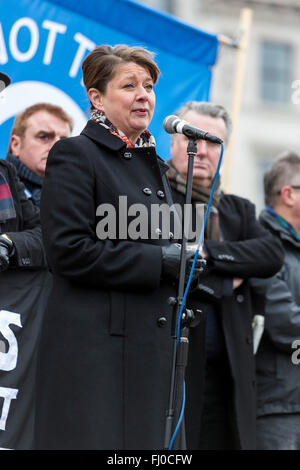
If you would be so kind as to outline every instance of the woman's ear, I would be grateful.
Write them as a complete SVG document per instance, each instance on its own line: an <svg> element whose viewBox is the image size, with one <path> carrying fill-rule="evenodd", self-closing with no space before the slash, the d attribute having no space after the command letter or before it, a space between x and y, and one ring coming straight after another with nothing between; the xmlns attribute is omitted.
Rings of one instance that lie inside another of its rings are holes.
<svg viewBox="0 0 300 470"><path fill-rule="evenodd" d="M91 103L95 109L102 111L104 111L102 101L102 95L98 89L94 88L90 88L88 91L88 96Z"/></svg>

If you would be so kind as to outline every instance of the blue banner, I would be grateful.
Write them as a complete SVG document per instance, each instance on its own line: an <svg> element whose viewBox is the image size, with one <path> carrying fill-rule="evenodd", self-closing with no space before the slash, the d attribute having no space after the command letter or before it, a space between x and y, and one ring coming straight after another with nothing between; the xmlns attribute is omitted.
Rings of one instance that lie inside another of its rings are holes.
<svg viewBox="0 0 300 470"><path fill-rule="evenodd" d="M73 118L75 124L73 135L80 133L88 118L89 104L82 82L81 64L86 55L96 46L102 44L125 44L145 47L156 54L155 59L162 73L156 88L156 109L149 129L156 139L158 152L163 159L169 158L169 147L170 137L162 130L162 122L167 115L174 113L179 106L188 100L209 100L209 93L211 78L211 67L215 64L218 47L217 37L187 25L166 14L155 11L129 0L55 0L49 1L33 0L0 0L0 69L11 77L12 83L0 96L0 157L5 157L9 141L9 137L14 117L25 108L37 102L48 102L62 106Z"/></svg>

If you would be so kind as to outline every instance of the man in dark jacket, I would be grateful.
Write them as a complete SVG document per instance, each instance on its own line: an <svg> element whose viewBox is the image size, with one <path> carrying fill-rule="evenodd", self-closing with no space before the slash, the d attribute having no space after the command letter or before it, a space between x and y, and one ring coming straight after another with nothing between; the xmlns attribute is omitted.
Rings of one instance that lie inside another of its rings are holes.
<svg viewBox="0 0 300 470"><path fill-rule="evenodd" d="M271 167L264 176L264 185L266 206L260 215L260 222L282 242L285 254L284 263L281 269L272 279L268 280L266 287L265 330L257 354L257 412L258 416L257 425L257 449L270 450L300 450L300 288L300 156L290 152L285 152ZM256 281L262 288L264 283L260 280Z"/></svg>
<svg viewBox="0 0 300 470"><path fill-rule="evenodd" d="M30 449L32 445L34 420L35 398L34 392L35 382L36 348L42 316L50 282L42 241L39 211L25 195L25 188L17 176L14 166L0 158L0 339L0 448L11 449ZM8 82L3 80L0 73L0 88L2 80L7 86Z"/></svg>
<svg viewBox="0 0 300 470"><path fill-rule="evenodd" d="M48 155L50 150L56 141L60 139L71 135L73 124L71 119L64 111L61 107L46 103L39 103L25 109L22 113L17 116L12 127L8 153L6 159L15 166L19 177L25 186L27 197L31 198L33 203L39 207L42 187Z"/></svg>
<svg viewBox="0 0 300 470"><path fill-rule="evenodd" d="M253 297L248 280L251 276L267 277L276 273L281 267L283 256L281 244L256 221L254 204L245 199L232 195L226 195L220 191L220 180L219 178L205 230L205 241L202 253L207 261L207 266L196 288L186 304L203 312L203 317L199 326L190 329L189 359L186 374L187 393L185 419L187 438L187 447L191 449L255 449L255 371L252 334L252 320L257 299ZM198 140L194 164L192 201L193 205L193 222L195 226L202 207L208 203L220 156L221 146L206 140ZM209 103L189 102L180 109L176 114L190 124L220 138L226 143L229 137L231 125L230 117L223 107ZM174 202L184 204L185 200L188 159L187 154L188 139L184 135L175 134L172 139L169 178L173 191Z"/></svg>

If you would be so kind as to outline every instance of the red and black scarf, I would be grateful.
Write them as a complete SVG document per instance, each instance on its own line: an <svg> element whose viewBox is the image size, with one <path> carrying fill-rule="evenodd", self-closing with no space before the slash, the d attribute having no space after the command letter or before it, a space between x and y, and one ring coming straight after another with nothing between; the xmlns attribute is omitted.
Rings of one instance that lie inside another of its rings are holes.
<svg viewBox="0 0 300 470"><path fill-rule="evenodd" d="M109 132L122 140L126 143L128 148L139 147L147 147L156 145L155 140L151 133L146 129L140 136L135 144L131 143L128 138L122 131L118 129L108 120L106 116L102 111L98 110L91 111L91 119L106 128Z"/></svg>
<svg viewBox="0 0 300 470"><path fill-rule="evenodd" d="M4 175L0 172L0 223L2 223L9 219L15 218L16 214L13 200L10 188Z"/></svg>

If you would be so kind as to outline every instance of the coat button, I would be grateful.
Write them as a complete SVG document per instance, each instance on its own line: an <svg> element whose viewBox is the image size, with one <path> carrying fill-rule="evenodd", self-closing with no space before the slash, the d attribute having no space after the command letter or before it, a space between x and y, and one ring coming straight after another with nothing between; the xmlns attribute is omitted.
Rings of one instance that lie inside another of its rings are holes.
<svg viewBox="0 0 300 470"><path fill-rule="evenodd" d="M167 301L169 305L173 306L177 304L177 299L174 297L169 297Z"/></svg>
<svg viewBox="0 0 300 470"><path fill-rule="evenodd" d="M159 327L163 327L167 324L167 320L166 317L162 316L157 319L157 323Z"/></svg>
<svg viewBox="0 0 300 470"><path fill-rule="evenodd" d="M125 152L123 155L124 158L128 160L130 160L132 157L132 153L130 152Z"/></svg>
<svg viewBox="0 0 300 470"><path fill-rule="evenodd" d="M158 190L156 194L157 194L157 196L161 199L163 199L165 196L164 192L162 190Z"/></svg>
<svg viewBox="0 0 300 470"><path fill-rule="evenodd" d="M251 335L248 335L246 339L247 344L250 344L248 345L252 344L252 339Z"/></svg>
<svg viewBox="0 0 300 470"><path fill-rule="evenodd" d="M152 193L151 189L147 187L143 189L144 194L149 195L153 194Z"/></svg>
<svg viewBox="0 0 300 470"><path fill-rule="evenodd" d="M237 295L236 299L238 303L243 303L244 301L244 296L242 294L238 294L240 295Z"/></svg>

